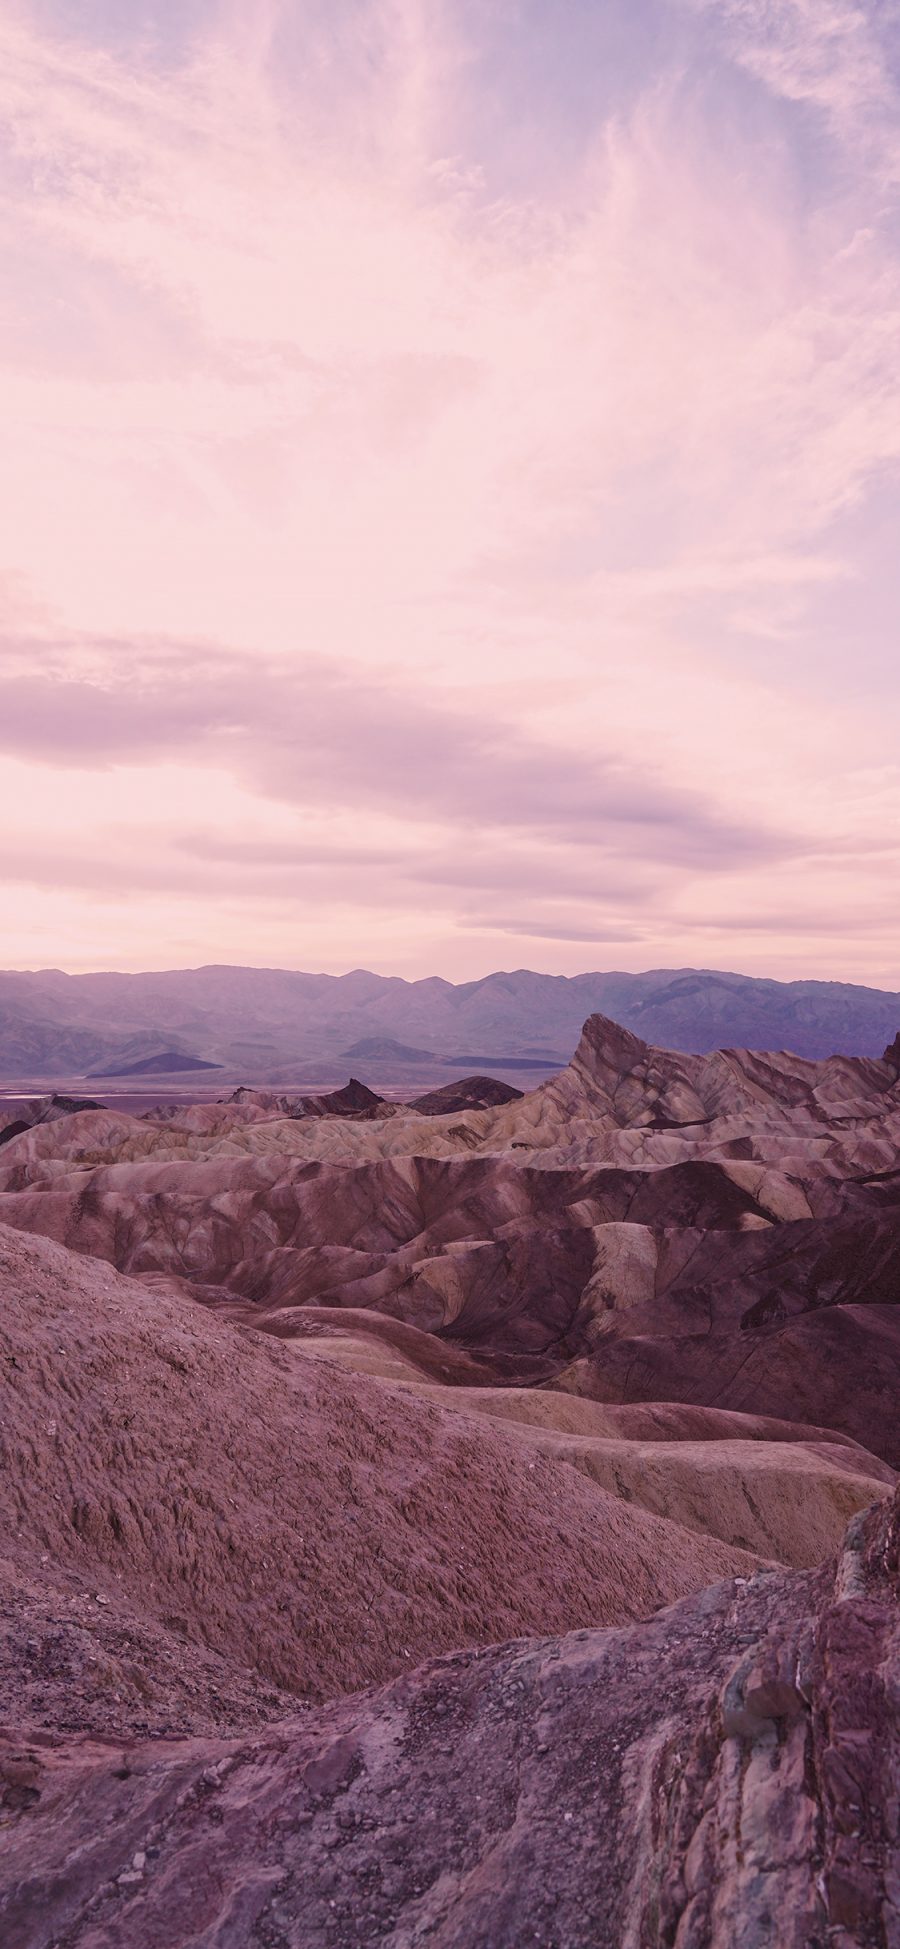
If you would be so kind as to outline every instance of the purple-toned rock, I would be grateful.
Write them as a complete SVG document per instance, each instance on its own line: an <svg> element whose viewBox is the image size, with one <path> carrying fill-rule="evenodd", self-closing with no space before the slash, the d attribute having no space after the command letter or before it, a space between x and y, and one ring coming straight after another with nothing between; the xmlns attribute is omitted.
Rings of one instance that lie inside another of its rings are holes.
<svg viewBox="0 0 900 1949"><path fill-rule="evenodd" d="M0 1772L5 1788L0 1923L15 1949L246 1949L252 1942L287 1949L365 1949L425 1943L444 1949L609 1949L652 1944L661 1949L888 1949L900 1939L897 1887L899 1790L898 1502L856 1519L838 1564L816 1574L760 1575L718 1585L641 1625L463 1653L428 1665L387 1687L229 1739L104 1741L4 1736Z"/></svg>

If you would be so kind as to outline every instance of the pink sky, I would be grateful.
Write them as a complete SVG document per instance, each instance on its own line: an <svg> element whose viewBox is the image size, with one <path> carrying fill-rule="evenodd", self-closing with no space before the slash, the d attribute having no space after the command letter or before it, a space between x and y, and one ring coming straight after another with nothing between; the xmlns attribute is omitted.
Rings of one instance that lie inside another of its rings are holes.
<svg viewBox="0 0 900 1949"><path fill-rule="evenodd" d="M6 965L158 967L212 961L471 977L510 964L552 970L692 964L900 985L897 462L900 457L900 13L877 0L569 0L549 10L534 0L338 0L157 3L0 0L0 392L0 776Z"/></svg>

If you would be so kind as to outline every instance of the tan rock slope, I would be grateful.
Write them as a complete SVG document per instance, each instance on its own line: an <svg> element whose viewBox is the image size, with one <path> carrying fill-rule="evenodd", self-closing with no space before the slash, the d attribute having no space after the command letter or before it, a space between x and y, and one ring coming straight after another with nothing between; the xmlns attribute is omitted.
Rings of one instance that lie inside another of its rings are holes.
<svg viewBox="0 0 900 1949"><path fill-rule="evenodd" d="M290 1691L317 1698L382 1679L441 1649L640 1616L720 1575L752 1571L757 1558L634 1506L539 1449L526 1449L504 1423L470 1422L429 1402L395 1396L323 1361L297 1361L283 1348L46 1243L0 1229L0 1360L7 1379L0 1459L0 1499L7 1556L24 1572L72 1576L109 1611L149 1619Z"/></svg>

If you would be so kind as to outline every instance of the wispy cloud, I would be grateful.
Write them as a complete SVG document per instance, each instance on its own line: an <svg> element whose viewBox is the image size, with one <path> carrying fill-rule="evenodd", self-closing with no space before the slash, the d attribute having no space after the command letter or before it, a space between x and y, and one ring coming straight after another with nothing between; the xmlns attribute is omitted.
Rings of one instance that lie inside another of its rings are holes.
<svg viewBox="0 0 900 1949"><path fill-rule="evenodd" d="M693 0L724 24L730 47L740 61L776 94L792 102L808 104L824 113L838 135L892 174L900 163L900 136L897 129L896 37L900 21L896 0L787 0Z"/></svg>
<svg viewBox="0 0 900 1949"><path fill-rule="evenodd" d="M652 59L605 83L593 127L569 168L515 196L473 106L481 31L476 11L413 0L334 0L297 11L277 4L193 5L167 43L164 9L142 39L124 16L106 42L48 3L7 9L0 27L0 227L9 296L0 311L0 487L7 624L1 729L12 813L28 825L19 866L60 853L58 926L72 928L71 806L87 821L83 853L119 884L109 805L130 832L134 877L159 888L135 939L166 934L165 898L192 900L212 953L248 913L318 876L301 932L266 921L267 958L340 959L380 887L385 952L469 973L510 926L578 961L578 943L643 934L671 960L716 913L773 915L769 943L747 922L748 954L794 955L776 915L842 909L880 900L876 849L896 783L860 784L860 770L893 767L888 699L864 710L855 693L876 601L866 558L867 520L891 486L900 454L900 268L892 214L897 100L888 43L896 9L841 0L719 0L653 11ZM820 648L835 591L858 591L858 628L826 670ZM578 0L558 20L560 80L574 56ZM499 81L494 119L524 112ZM179 836L153 774L178 793ZM550 113L535 72L527 115ZM647 25L622 3L620 40ZM354 821L372 858L355 859ZM426 887L431 933L419 947Z"/></svg>
<svg viewBox="0 0 900 1949"><path fill-rule="evenodd" d="M731 819L699 791L678 787L618 752L541 740L495 712L488 716L450 690L417 692L356 667L197 652L186 658L183 646L121 645L46 649L34 641L7 647L7 674L0 673L0 753L73 769L156 763L177 755L235 773L259 796L308 807L382 812L400 820L464 830L515 832L604 855L637 855L647 863L718 870L780 857L809 843L797 835ZM462 869L477 878L477 862Z"/></svg>

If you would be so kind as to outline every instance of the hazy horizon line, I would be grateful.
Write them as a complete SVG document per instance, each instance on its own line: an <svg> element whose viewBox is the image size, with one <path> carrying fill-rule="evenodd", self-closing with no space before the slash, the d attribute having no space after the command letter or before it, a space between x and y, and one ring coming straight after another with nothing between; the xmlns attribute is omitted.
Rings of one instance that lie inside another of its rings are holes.
<svg viewBox="0 0 900 1949"><path fill-rule="evenodd" d="M455 989L478 987L493 979L526 976L569 984L594 977L640 979L658 975L699 975L786 988L802 986L856 988L868 992L900 996L900 991L857 979L812 975L787 978L736 969L684 963L634 969L596 966L565 973L529 966L489 968L486 973L456 981L437 972L412 977L358 964L338 971L290 966L284 964L215 961L192 964L134 968L66 968L53 963L38 967L1 967L0 979L9 976L39 976L56 975L73 980L118 976L126 980L157 976L229 972L251 974L282 974L337 981L358 976L416 986L436 981Z"/></svg>

